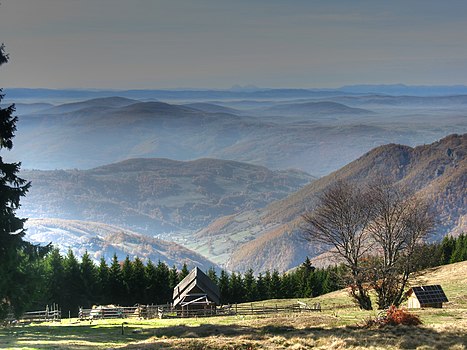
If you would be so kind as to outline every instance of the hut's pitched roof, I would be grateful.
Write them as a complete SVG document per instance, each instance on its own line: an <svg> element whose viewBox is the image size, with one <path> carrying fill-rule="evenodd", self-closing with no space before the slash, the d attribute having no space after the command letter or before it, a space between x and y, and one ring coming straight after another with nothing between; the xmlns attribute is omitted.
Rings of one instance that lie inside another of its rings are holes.
<svg viewBox="0 0 467 350"><path fill-rule="evenodd" d="M218 286L201 270L197 266L174 288L173 297L173 305L176 306L188 297L193 296L198 296L202 294L206 295L207 299L217 304L220 304L220 291Z"/></svg>
<svg viewBox="0 0 467 350"><path fill-rule="evenodd" d="M439 285L428 285L426 286L421 286L413 287L408 291L408 295L411 295L413 292L421 304L431 304L436 303L449 302L441 286Z"/></svg>

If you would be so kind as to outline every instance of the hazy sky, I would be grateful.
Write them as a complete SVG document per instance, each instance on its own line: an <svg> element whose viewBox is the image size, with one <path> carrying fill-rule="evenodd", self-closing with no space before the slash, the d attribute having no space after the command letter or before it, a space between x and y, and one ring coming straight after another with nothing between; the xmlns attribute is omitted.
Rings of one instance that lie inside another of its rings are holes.
<svg viewBox="0 0 467 350"><path fill-rule="evenodd" d="M367 83L444 84L467 84L467 1L395 0L389 1L311 0L17 0L3 0L0 9L0 42L4 42L12 60L0 69L0 87L101 88L157 88L202 87L225 88L237 84L252 84L264 87L334 87L347 84Z"/></svg>

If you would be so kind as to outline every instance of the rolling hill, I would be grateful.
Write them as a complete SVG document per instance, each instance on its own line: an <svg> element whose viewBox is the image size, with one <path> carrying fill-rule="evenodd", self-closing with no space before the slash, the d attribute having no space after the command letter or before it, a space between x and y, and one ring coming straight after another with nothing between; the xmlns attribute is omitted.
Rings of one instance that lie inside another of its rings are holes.
<svg viewBox="0 0 467 350"><path fill-rule="evenodd" d="M209 226L199 231L194 235L197 242L186 246L204 254L219 263L225 263L228 269L243 271L249 268L259 271L270 269L287 270L303 262L306 256L315 257L322 251L321 247L311 244L302 236L300 228L302 214L312 209L316 202L317 196L337 180L346 180L364 184L377 177L384 176L394 182L408 187L430 201L438 213L439 223L432 240L439 240L446 234L456 234L467 230L467 194L465 190L467 179L467 134L448 136L434 143L413 148L408 146L393 144L377 147L339 170L313 182L297 192L260 210L248 211L218 219Z"/></svg>
<svg viewBox="0 0 467 350"><path fill-rule="evenodd" d="M103 257L109 262L115 252L121 261L128 255L132 258L137 256L144 260L150 259L156 263L160 260L171 266L176 265L179 269L185 263L190 267L198 266L205 271L211 267L215 267L215 264L204 257L177 244L140 234L115 226L94 222L87 222L75 220L51 219L29 219L26 224L27 230L26 239L32 243L41 244L51 242L65 254L67 249L72 249L76 256L80 257L87 251L95 261Z"/></svg>
<svg viewBox="0 0 467 350"><path fill-rule="evenodd" d="M20 175L32 182L31 190L22 202L21 215L33 218L56 218L100 222L115 225L150 235L167 235L173 232L190 232L205 226L218 217L245 210L261 208L274 201L284 197L309 183L313 179L310 175L297 170L281 171L272 171L266 168L238 162L210 159L203 159L187 162L176 161L167 159L131 159L125 161L88 170L24 171Z"/></svg>
<svg viewBox="0 0 467 350"><path fill-rule="evenodd" d="M58 105L48 108L31 104L29 108L22 103L14 149L5 156L8 161L22 160L23 168L48 170L59 169L87 169L132 158L166 158L178 160L189 160L201 158L214 158L240 161L275 169L297 168L317 176L323 176L343 166L374 147L392 142L412 146L430 142L453 132L467 132L463 105L456 99L420 99L416 106L409 104L401 107L396 104L405 97L390 97L398 108L380 104L374 105L374 96L337 96L342 100L328 101L329 96L323 96L324 100L280 101L274 100L244 101L247 106L263 106L239 111L228 107L228 101L221 105L202 102L178 105L161 102L140 102L147 97L142 91L140 95L135 94L140 100L114 96ZM270 115L262 115L263 108L278 108ZM368 114L368 107L374 112Z"/></svg>
<svg viewBox="0 0 467 350"><path fill-rule="evenodd" d="M360 108L355 108L339 103L327 101L319 101L317 102L287 103L283 104L278 104L274 106L263 109L262 113L269 115L301 116L317 117L326 116L340 116L344 115L349 116L365 115L374 113L372 111Z"/></svg>

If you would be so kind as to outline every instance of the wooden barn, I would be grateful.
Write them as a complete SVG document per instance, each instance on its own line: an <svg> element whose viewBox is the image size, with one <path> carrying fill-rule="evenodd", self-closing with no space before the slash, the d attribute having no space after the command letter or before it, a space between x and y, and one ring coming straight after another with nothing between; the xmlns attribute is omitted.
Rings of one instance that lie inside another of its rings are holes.
<svg viewBox="0 0 467 350"><path fill-rule="evenodd" d="M439 285L428 285L426 286L421 286L413 287L407 292L408 302L408 308L422 308L427 307L442 308L442 302L449 302L441 286Z"/></svg>
<svg viewBox="0 0 467 350"><path fill-rule="evenodd" d="M173 307L182 311L181 313L186 315L191 311L209 312L210 314L215 313L216 305L220 305L220 291L218 286L202 271L197 266L174 288L173 297Z"/></svg>

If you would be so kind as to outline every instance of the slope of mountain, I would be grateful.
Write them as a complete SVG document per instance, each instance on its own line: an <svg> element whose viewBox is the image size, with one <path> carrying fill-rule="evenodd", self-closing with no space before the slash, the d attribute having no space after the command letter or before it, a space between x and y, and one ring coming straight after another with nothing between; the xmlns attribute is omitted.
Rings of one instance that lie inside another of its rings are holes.
<svg viewBox="0 0 467 350"><path fill-rule="evenodd" d="M115 226L100 223L58 219L47 219L28 219L27 224L27 240L36 244L46 244L53 241L54 246L60 248L63 255L68 249L72 249L76 256L80 257L87 251L95 261L103 257L109 262L115 252L121 261L128 255L132 258L137 257L146 260L150 259L156 263L160 260L170 266L175 265L180 269L184 262L190 267L198 266L205 271L216 265L202 256L177 244L146 236Z"/></svg>
<svg viewBox="0 0 467 350"><path fill-rule="evenodd" d="M448 233L455 234L467 230L467 195L466 191L467 173L467 134L462 135L452 135L432 144L413 148L406 146L391 144L376 148L337 171L313 182L285 199L276 202L261 210L247 212L218 219L206 228L195 233L197 243L186 246L204 253L211 246L222 247L212 251L211 259L219 263L225 263L228 268L243 271L251 267L256 271L271 269L286 270L302 262L306 256L315 256L321 252L321 247L308 243L301 233L301 215L316 205L317 196L337 180L346 180L364 184L378 177L384 176L394 182L408 187L431 202L438 214L439 224L432 239L438 240Z"/></svg>
<svg viewBox="0 0 467 350"><path fill-rule="evenodd" d="M133 159L108 165L89 170L23 171L20 175L32 182L31 190L22 202L21 215L35 218L48 217L103 222L127 228L150 235L167 234L173 231L191 231L205 226L218 217L249 209L260 208L275 200L282 198L304 186L312 180L311 176L298 170L280 171L272 171L266 168L238 162L209 159L203 159L187 162L175 161L167 159Z"/></svg>
<svg viewBox="0 0 467 350"><path fill-rule="evenodd" d="M85 109L96 108L117 108L126 106L140 102L136 100L119 97L107 97L105 98L98 98L80 102L76 102L63 104L53 107L49 109L40 111L42 115L43 114L57 114L68 113Z"/></svg>

